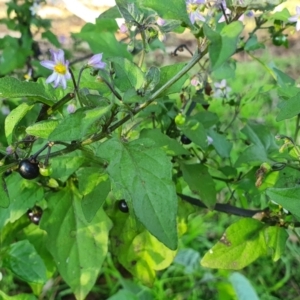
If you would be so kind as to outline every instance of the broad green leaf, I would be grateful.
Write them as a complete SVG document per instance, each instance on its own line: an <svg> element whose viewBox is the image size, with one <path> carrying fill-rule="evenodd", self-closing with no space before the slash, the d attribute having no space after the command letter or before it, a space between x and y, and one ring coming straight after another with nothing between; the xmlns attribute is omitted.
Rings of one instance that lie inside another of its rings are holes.
<svg viewBox="0 0 300 300"><path fill-rule="evenodd" d="M285 8L280 11L276 11L275 13L269 15L268 18L270 20L282 20L280 21L288 22L288 18L291 17L291 16L288 9L286 8Z"/></svg>
<svg viewBox="0 0 300 300"><path fill-rule="evenodd" d="M30 100L39 101L50 106L54 105L53 104L53 96L45 90L41 84L33 82L21 81L15 78L11 77L4 77L0 79L0 96L3 98L19 98L26 97L30 99Z"/></svg>
<svg viewBox="0 0 300 300"><path fill-rule="evenodd" d="M267 154L265 149L259 146L256 145L252 145L250 146L240 153L237 160L234 165L236 166L234 167L239 167L245 164L245 165L252 164L260 164L264 162L271 162L268 158Z"/></svg>
<svg viewBox="0 0 300 300"><path fill-rule="evenodd" d="M62 277L70 287L78 300L83 300L94 285L101 269L101 267L107 253L108 241L108 232L111 226L111 222L107 217L102 209L98 210L93 220L89 223L86 221L81 208L81 199L75 187L72 187L72 191L67 188L58 192L50 194L47 199L48 205L48 209L44 211L43 217L39 226L47 232L47 244L49 251L52 255L59 271Z"/></svg>
<svg viewBox="0 0 300 300"><path fill-rule="evenodd" d="M10 202L7 187L5 180L3 176L3 174L0 174L1 177L0 182L0 207L6 208L8 207Z"/></svg>
<svg viewBox="0 0 300 300"><path fill-rule="evenodd" d="M47 272L47 277L48 279L52 277L57 270L56 271L56 266L52 256L51 255L48 250L47 243L46 244L47 233L38 226L34 224L30 224L30 225L24 228L24 234L26 238L34 247L39 255L42 259L45 265ZM43 287L44 286L39 287L42 289Z"/></svg>
<svg viewBox="0 0 300 300"><path fill-rule="evenodd" d="M286 247L286 243L289 236L285 228L284 228L277 226L270 226L265 229L265 235L267 243L267 246L271 248L273 252L272 254L272 258L274 262L278 261L281 257L283 254Z"/></svg>
<svg viewBox="0 0 300 300"><path fill-rule="evenodd" d="M30 244L28 240L24 240L14 243L10 246L5 254L4 261L4 266L9 269L18 277L26 282L33 283L40 283L44 284L47 280L46 272L46 268L43 261L36 251L32 244Z"/></svg>
<svg viewBox="0 0 300 300"><path fill-rule="evenodd" d="M49 137L50 140L59 140L68 141L79 140L88 134L90 128L97 121L107 113L110 111L111 106L109 104L108 106L95 108L94 109L84 110L79 109L74 113L69 115L60 122L52 132Z"/></svg>
<svg viewBox="0 0 300 300"><path fill-rule="evenodd" d="M255 290L247 278L243 275L237 272L233 272L229 277L229 280L233 286L234 289L238 300L259 300L259 298Z"/></svg>
<svg viewBox="0 0 300 300"><path fill-rule="evenodd" d="M261 256L267 254L267 248L263 230L265 225L261 222L254 219L244 218L229 226L218 243L214 246L206 253L201 261L202 266L212 268L223 269L240 270L254 261Z"/></svg>
<svg viewBox="0 0 300 300"><path fill-rule="evenodd" d="M233 144L227 140L225 136L218 133L214 130L212 129L208 131L209 138L210 136L212 139L213 140L212 145L220 156L223 158L227 158L230 157L230 153L233 146Z"/></svg>
<svg viewBox="0 0 300 300"><path fill-rule="evenodd" d="M220 33L214 31L205 23L203 27L206 37L210 40L209 49L209 53L212 69L215 70L231 57L235 52L237 47L238 39L244 27L242 23L238 21L235 21L226 26L222 29Z"/></svg>
<svg viewBox="0 0 300 300"><path fill-rule="evenodd" d="M0 291L0 299L3 300L37 300L37 299L34 295L30 294L20 293L16 295L12 296L10 296L6 295L3 291Z"/></svg>
<svg viewBox="0 0 300 300"><path fill-rule="evenodd" d="M272 68L277 77L277 79L278 85L286 89L288 89L293 86L295 85L295 80L291 77L285 73L278 69L274 67Z"/></svg>
<svg viewBox="0 0 300 300"><path fill-rule="evenodd" d="M10 113L5 119L5 134L7 141L8 145L12 144L13 140L13 133L15 129L15 128L20 121L27 113L29 111L33 108L33 105L28 105L28 104L24 102L18 106L13 110ZM1 77L0 79L1 81Z"/></svg>
<svg viewBox="0 0 300 300"><path fill-rule="evenodd" d="M141 88L144 81L144 74L138 66L134 63L125 58L119 57L115 57L108 60L112 63L112 65L114 70L116 74L116 77L114 81L115 84L120 90L125 92L127 90L131 88L137 89Z"/></svg>
<svg viewBox="0 0 300 300"><path fill-rule="evenodd" d="M205 205L211 209L213 209L216 202L216 191L215 184L206 166L199 164L187 164L181 163L180 168L183 173L183 177L189 186L192 192L198 194L201 200Z"/></svg>
<svg viewBox="0 0 300 300"><path fill-rule="evenodd" d="M42 33L42 38L45 39L46 39L52 44L56 47L59 48L61 48L61 45L57 37L52 31L48 30L47 30L43 32Z"/></svg>
<svg viewBox="0 0 300 300"><path fill-rule="evenodd" d="M160 68L160 81L157 86L155 90L157 90L163 86L166 83L182 69L185 65L184 63L177 63L179 64L175 64L166 66ZM180 92L185 82L188 78L188 76L184 75L177 81L171 86L164 91L160 96L168 95L174 93Z"/></svg>
<svg viewBox="0 0 300 300"><path fill-rule="evenodd" d="M289 119L296 116L300 113L300 93L297 94L289 99L289 100L281 102L278 106L279 110L280 110L278 114L276 119L278 122L287 119Z"/></svg>
<svg viewBox="0 0 300 300"><path fill-rule="evenodd" d="M151 66L145 75L145 81L143 85L143 91L144 93L149 92L151 92L156 86L159 83L160 79L160 70L158 67L152 66Z"/></svg>
<svg viewBox="0 0 300 300"><path fill-rule="evenodd" d="M59 121L57 120L45 120L47 121L43 121L39 122L27 127L26 129L26 133L32 135L36 137L39 137L44 139L48 139L49 136L54 130L59 123Z"/></svg>
<svg viewBox="0 0 300 300"><path fill-rule="evenodd" d="M99 167L85 167L78 170L77 175L78 180L79 184L79 191L82 196L82 210L85 217L89 223L93 218L97 212L102 206L106 199L111 189L111 184L108 178L107 174L101 174L99 168Z"/></svg>
<svg viewBox="0 0 300 300"><path fill-rule="evenodd" d="M6 208L0 208L0 229L9 222L14 222L17 220L31 208L35 205L35 203L42 200L44 196L43 188L36 182L28 180L22 179L18 173L14 172L5 179L7 184L8 193L10 198L10 205Z"/></svg>
<svg viewBox="0 0 300 300"><path fill-rule="evenodd" d="M98 150L98 155L103 158L108 160L109 164L107 170L112 180L115 184L122 192L125 198L132 206L135 214L138 219L146 228L152 234L168 247L175 250L177 246L176 213L177 215L177 198L174 185L172 181L172 165L170 160L162 150L155 146L154 142L148 139L142 139L133 141L129 143L123 143L116 139L111 139L104 143Z"/></svg>
<svg viewBox="0 0 300 300"><path fill-rule="evenodd" d="M254 34L247 40L245 47L245 51L252 51L263 48L264 50L265 46L263 43L258 42L257 36L258 35Z"/></svg>
<svg viewBox="0 0 300 300"><path fill-rule="evenodd" d="M82 27L81 32L73 34L76 37L88 43L93 53L103 53L104 58L120 56L120 57L131 58L131 54L127 50L127 46L117 40L114 33L118 30L118 26L115 20L96 18L96 24L87 23L86 25Z"/></svg>
<svg viewBox="0 0 300 300"><path fill-rule="evenodd" d="M145 7L150 8L154 10L158 13L160 17L167 19L170 19L179 20L185 23L186 24L191 24L186 10L186 5L184 1L178 1L168 0L164 1L150 0L138 0L138 3Z"/></svg>
<svg viewBox="0 0 300 300"><path fill-rule="evenodd" d="M58 179L64 182L83 164L86 159L85 158L79 150L78 150L62 156L55 157L51 159L51 165L53 169L53 173L51 175L52 178Z"/></svg>
<svg viewBox="0 0 300 300"><path fill-rule="evenodd" d="M122 16L125 20L127 23L134 22L140 23L142 21L143 17L143 15L139 10L135 3L131 3L127 0L116 0L116 4Z"/></svg>
<svg viewBox="0 0 300 300"><path fill-rule="evenodd" d="M193 118L200 122L205 127L203 128L208 129L211 127L215 125L219 122L219 118L218 115L209 111L201 111L194 115L193 114Z"/></svg>
<svg viewBox="0 0 300 300"><path fill-rule="evenodd" d="M111 249L112 254L117 257L119 262L136 278L137 278L145 284L151 286L155 280L156 274L155 270L161 270L167 268L172 262L176 252L169 249L152 235L129 214L125 214L117 209L110 216L114 225L110 233Z"/></svg>
<svg viewBox="0 0 300 300"><path fill-rule="evenodd" d="M297 219L298 220L300 220L300 203L299 199L300 195L300 186L296 186L298 187L286 188L270 188L266 190L266 193L269 198L273 201L280 205L284 208L292 213Z"/></svg>
<svg viewBox="0 0 300 300"><path fill-rule="evenodd" d="M199 146L203 149L206 149L208 146L207 134L202 124L195 119L191 117L186 119L187 120L185 124L181 126L178 126L182 133Z"/></svg>
<svg viewBox="0 0 300 300"><path fill-rule="evenodd" d="M171 138L164 134L158 129L143 129L140 134L140 138L148 138L154 141L156 145L157 146L162 148L168 153L166 154L175 155L188 155L189 151L184 148L179 142Z"/></svg>

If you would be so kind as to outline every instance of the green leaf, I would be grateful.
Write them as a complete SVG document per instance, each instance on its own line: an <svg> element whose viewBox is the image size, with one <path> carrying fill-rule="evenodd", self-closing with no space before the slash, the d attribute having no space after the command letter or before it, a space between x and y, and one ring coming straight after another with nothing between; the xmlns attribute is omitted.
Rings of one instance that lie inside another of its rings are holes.
<svg viewBox="0 0 300 300"><path fill-rule="evenodd" d="M34 295L30 294L19 293L19 294L13 296L9 296L7 295L2 291L0 291L0 299L3 300L37 300L37 299Z"/></svg>
<svg viewBox="0 0 300 300"><path fill-rule="evenodd" d="M278 85L286 89L288 89L293 86L295 85L295 80L291 77L285 73L278 69L274 67L272 68L275 74L276 74Z"/></svg>
<svg viewBox="0 0 300 300"><path fill-rule="evenodd" d="M285 8L281 11L277 11L274 13L269 15L268 18L270 20L282 20L280 21L288 22L288 18L291 17L291 16L288 9L286 8Z"/></svg>
<svg viewBox="0 0 300 300"><path fill-rule="evenodd" d="M5 180L2 173L1 175L0 173L1 178L0 181L0 207L6 208L8 207L10 202L7 187Z"/></svg>
<svg viewBox="0 0 300 300"><path fill-rule="evenodd" d="M184 63L178 63L160 68L160 81L158 85L156 86L156 90L158 90L182 69L185 65ZM162 96L163 96L175 93L180 92L185 82L188 78L186 74L183 76L171 86L164 91L161 95Z"/></svg>
<svg viewBox="0 0 300 300"><path fill-rule="evenodd" d="M125 92L127 90L131 88L137 89L141 88L144 81L144 74L138 66L134 63L125 58L117 57L113 57L115 58L108 59L112 62L116 75L116 77L114 81L115 84L120 90Z"/></svg>
<svg viewBox="0 0 300 300"><path fill-rule="evenodd" d="M239 39L239 35L240 35L244 27L242 23L238 21L236 21L224 26L220 33L213 31L206 23L203 27L205 35L210 41L209 48L209 53L211 64L213 70L217 69L220 66L226 61L235 53Z"/></svg>
<svg viewBox="0 0 300 300"><path fill-rule="evenodd" d="M117 257L119 262L136 278L140 280L145 284L150 286L153 285L156 275L156 270L161 270L167 268L172 262L176 253L176 252L169 249L152 235L129 214L125 214L117 209L110 217L112 220L114 225L110 233L111 249L112 254Z"/></svg>
<svg viewBox="0 0 300 300"><path fill-rule="evenodd" d="M159 83L160 79L160 70L158 67L152 66L151 66L147 72L145 76L145 81L143 85L143 91L144 93L149 92L151 92L156 86Z"/></svg>
<svg viewBox="0 0 300 300"><path fill-rule="evenodd" d="M237 299L250 300L259 300L259 298L257 295L255 290L247 278L243 275L237 272L233 272L229 277L229 280L233 286L234 289L237 297Z"/></svg>
<svg viewBox="0 0 300 300"><path fill-rule="evenodd" d="M278 122L283 120L293 118L291 117L297 116L300 112L300 93L297 93L296 95L292 97L288 100L280 103L278 107L279 109L280 110L276 119Z"/></svg>
<svg viewBox="0 0 300 300"><path fill-rule="evenodd" d="M258 35L254 34L247 40L244 50L245 48L245 51L252 51L263 48L264 50L265 46L263 43L258 42L257 36Z"/></svg>
<svg viewBox="0 0 300 300"><path fill-rule="evenodd" d="M273 201L280 205L284 208L292 213L297 219L298 220L300 220L300 204L299 200L300 194L300 188L298 185L297 187L287 188L270 188L266 190L266 193L269 198Z"/></svg>
<svg viewBox="0 0 300 300"><path fill-rule="evenodd" d="M174 185L172 181L172 164L166 154L149 139L144 139L136 140L126 144L116 139L110 139L99 147L98 155L108 160L109 164L107 170L112 180L122 192L126 200L132 205L135 215L144 226L159 240L171 249L176 249L177 245L177 232L176 225L177 203L177 198Z"/></svg>
<svg viewBox="0 0 300 300"><path fill-rule="evenodd" d="M52 44L56 47L59 48L61 48L61 45L57 37L52 31L48 30L47 30L43 32L42 33L42 38L46 39Z"/></svg>
<svg viewBox="0 0 300 300"><path fill-rule="evenodd" d="M289 236L285 228L284 228L277 226L271 226L266 228L265 233L267 244L268 248L269 247L273 250L272 257L273 261L275 262L279 260L283 254L286 247L286 243Z"/></svg>
<svg viewBox="0 0 300 300"><path fill-rule="evenodd" d="M264 224L254 219L244 218L229 226L218 243L214 246L206 253L201 261L201 265L205 267L221 269L225 269L238 270L243 268L251 263L261 256L267 254L267 248L263 230Z"/></svg>
<svg viewBox="0 0 300 300"><path fill-rule="evenodd" d="M90 127L97 121L110 111L111 107L110 105L103 107L99 107L92 109L79 109L74 113L69 115L61 121L57 126L51 133L49 136L49 140L59 140L68 141L79 140L88 134Z"/></svg>
<svg viewBox="0 0 300 300"><path fill-rule="evenodd" d="M57 120L48 120L44 121L38 122L26 128L26 133L33 136L45 139L48 139L50 134L52 133L59 123L59 121Z"/></svg>
<svg viewBox="0 0 300 300"><path fill-rule="evenodd" d="M48 204L48 209L44 211L43 217L39 226L47 232L47 242L48 248L54 259L61 276L70 287L78 300L83 300L94 285L101 269L101 267L107 253L108 241L108 232L112 224L105 214L102 209L98 210L93 220L89 223L86 221L81 208L81 200L77 191L73 186L73 191L66 189L50 194L47 200Z"/></svg>
<svg viewBox="0 0 300 300"><path fill-rule="evenodd" d="M47 280L46 272L46 268L43 261L36 251L34 247L27 240L23 240L12 244L11 245L5 255L4 260L4 266L12 271L16 276L25 281L29 283L40 283L44 284Z"/></svg>
<svg viewBox="0 0 300 300"><path fill-rule="evenodd" d="M53 168L53 172L51 175L52 178L58 179L64 182L85 162L85 157L83 157L82 152L78 150L71 153L65 155L52 158L51 159L51 167Z"/></svg>
<svg viewBox="0 0 300 300"><path fill-rule="evenodd" d="M29 111L33 108L33 105L28 105L28 104L24 102L11 111L9 115L5 118L5 134L7 141L8 145L12 144L13 140L13 133L15 129L16 126L20 121L27 113Z"/></svg>
<svg viewBox="0 0 300 300"><path fill-rule="evenodd" d="M202 149L206 149L208 146L207 134L202 124L192 117L189 117L184 125L180 126L178 126L181 131L185 135L196 144L200 146Z"/></svg>
<svg viewBox="0 0 300 300"><path fill-rule="evenodd" d="M211 209L213 209L216 202L216 193L215 184L206 166L198 164L187 164L181 163L180 168L183 173L183 177L189 186L192 192L198 194L201 200L205 205Z"/></svg>
<svg viewBox="0 0 300 300"><path fill-rule="evenodd" d="M159 147L163 148L167 153L168 154L177 156L178 155L188 155L189 151L184 148L179 142L171 138L164 134L158 129L143 129L140 134L140 138L148 138L154 141L156 146Z"/></svg>
<svg viewBox="0 0 300 300"><path fill-rule="evenodd" d="M9 195L10 199L10 205L6 208L0 209L0 229L9 222L13 223L17 220L31 208L35 205L35 203L42 200L44 196L43 188L36 183L38 182L22 179L18 173L13 172L10 176L6 178L6 182Z"/></svg>
<svg viewBox="0 0 300 300"><path fill-rule="evenodd" d="M127 45L122 43L115 38L115 33L118 29L118 26L115 20L96 18L96 24L87 23L82 29L80 33L72 34L77 38L81 39L89 44L90 48L93 53L103 53L104 58L120 56L129 59L133 56L127 51Z"/></svg>
<svg viewBox="0 0 300 300"><path fill-rule="evenodd" d="M142 20L143 16L142 14L137 7L135 3L129 3L128 0L116 0L116 4L122 16L125 20L127 22L135 22L140 23Z"/></svg>
<svg viewBox="0 0 300 300"><path fill-rule="evenodd" d="M111 190L111 184L108 178L107 174L99 174L99 167L85 167L78 170L77 175L79 183L79 191L82 196L82 210L85 217L89 223L93 218L97 212L102 206Z"/></svg>
<svg viewBox="0 0 300 300"><path fill-rule="evenodd" d="M4 77L0 79L0 96L3 98L19 98L26 97L30 99L30 100L39 101L50 106L54 105L53 104L53 96L46 91L41 84L33 82L21 81L15 78L11 77Z"/></svg>
<svg viewBox="0 0 300 300"><path fill-rule="evenodd" d="M181 20L183 22L187 24L191 24L186 10L186 5L184 1L177 1L167 0L163 1L151 0L138 0L138 3L143 6L149 8L150 8L156 11L160 17L167 19Z"/></svg>
<svg viewBox="0 0 300 300"><path fill-rule="evenodd" d="M216 132L215 130L211 129L208 132L208 134L213 140L212 144L215 149L219 155L223 158L228 158L230 157L230 153L232 149L233 146L232 143L227 140L225 136Z"/></svg>

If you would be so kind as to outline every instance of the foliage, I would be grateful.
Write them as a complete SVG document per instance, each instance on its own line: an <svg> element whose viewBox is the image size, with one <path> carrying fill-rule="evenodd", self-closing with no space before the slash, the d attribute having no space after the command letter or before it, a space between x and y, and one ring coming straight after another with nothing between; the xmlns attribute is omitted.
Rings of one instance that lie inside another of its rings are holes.
<svg viewBox="0 0 300 300"><path fill-rule="evenodd" d="M33 39L32 24L42 31L42 36L59 49L61 44L50 30L50 22L35 15L32 9L38 2L10 0L7 4L7 19L1 21L8 27L21 33L20 39L7 36L1 39L0 90L2 111L9 110L8 116L0 116L2 132L0 139L1 152L0 219L1 236L0 265L4 283L12 288L0 291L1 299L33 299L56 296L56 286L63 282L78 299L84 299L104 281L109 291L102 291L110 299L175 299L176 294L185 299L212 299L217 292L219 299L258 299L257 292L240 270L246 268L251 273L251 266L268 259L281 264L279 269L291 267L284 250L297 251L287 237L296 238L300 220L298 195L300 186L298 178L300 151L296 141L299 129L299 89L295 80L276 66L265 62L263 52L267 46L256 32L265 30L275 46L289 47L285 30L296 25L287 9L272 14L275 4L270 1L230 1L224 2L199 1L117 0L115 6L98 17L95 24L86 24L79 33L72 35L79 42L87 42L93 52L87 60L68 62L62 49L51 51L52 59L42 60L38 42ZM173 54L176 59L184 49L191 54L191 58L166 65L151 64L150 59L159 48L165 50L165 37L186 31L193 35L192 51L186 44L175 47ZM16 279L27 283L32 293L11 293ZM256 64L253 72L236 59L240 52L248 55ZM297 122L294 136L290 137L280 122L294 118ZM254 27L249 33L242 20L244 15L254 20ZM213 226L218 232L209 239L199 241L200 235L208 235ZM115 18L124 18L122 40ZM275 291L287 281L285 277L267 292ZM280 101L274 118L273 95ZM194 289L192 280L203 286L206 278L208 283L204 288ZM184 284L175 285L171 279L177 276ZM258 75L257 68L264 71L264 75ZM42 66L52 70L52 74L46 72ZM130 275L135 281L124 279ZM21 78L27 72L26 81Z"/></svg>

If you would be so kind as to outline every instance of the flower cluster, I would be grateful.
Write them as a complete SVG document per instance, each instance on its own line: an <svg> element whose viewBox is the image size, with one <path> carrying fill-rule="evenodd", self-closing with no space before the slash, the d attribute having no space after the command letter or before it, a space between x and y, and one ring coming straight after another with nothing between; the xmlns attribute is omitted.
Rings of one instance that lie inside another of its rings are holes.
<svg viewBox="0 0 300 300"><path fill-rule="evenodd" d="M201 5L205 4L205 0L187 0L186 3L187 12L188 12L191 23L194 24L197 20L205 22L205 17L199 12Z"/></svg>
<svg viewBox="0 0 300 300"><path fill-rule="evenodd" d="M67 86L67 80L71 79L71 74L69 68L69 63L64 57L64 51L60 49L56 51L54 50L50 50L52 60L46 60L40 61L41 65L53 71L53 73L47 78L46 83L53 83L54 87L62 86L65 90ZM91 57L85 67L86 68L103 69L106 67L106 63L102 62L102 52Z"/></svg>

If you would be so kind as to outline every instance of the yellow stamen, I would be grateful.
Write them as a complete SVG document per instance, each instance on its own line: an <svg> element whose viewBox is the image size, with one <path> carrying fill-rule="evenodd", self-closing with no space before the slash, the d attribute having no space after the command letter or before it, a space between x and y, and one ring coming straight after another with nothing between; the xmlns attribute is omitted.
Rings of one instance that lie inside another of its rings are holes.
<svg viewBox="0 0 300 300"><path fill-rule="evenodd" d="M67 69L65 65L61 63L58 63L58 64L54 66L54 71L62 75L65 75L67 73Z"/></svg>
<svg viewBox="0 0 300 300"><path fill-rule="evenodd" d="M187 9L187 11L189 14L196 11L198 7L198 5L196 4L188 4Z"/></svg>

